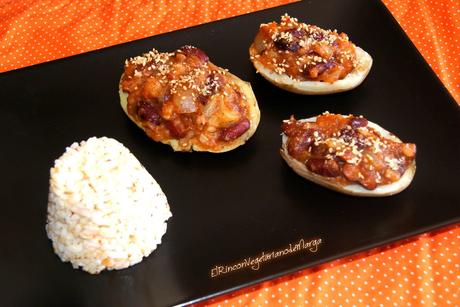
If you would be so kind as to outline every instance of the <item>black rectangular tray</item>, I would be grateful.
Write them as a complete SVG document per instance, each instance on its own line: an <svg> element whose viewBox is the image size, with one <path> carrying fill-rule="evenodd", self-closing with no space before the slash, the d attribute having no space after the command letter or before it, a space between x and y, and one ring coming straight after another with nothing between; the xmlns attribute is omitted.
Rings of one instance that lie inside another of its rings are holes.
<svg viewBox="0 0 460 307"><path fill-rule="evenodd" d="M4 306L143 306L180 304L194 302L284 274L457 222L460 218L460 200L458 190L460 113L458 107L381 2L362 0L336 1L306 1L136 41L0 75L1 111L0 129L1 155L0 273L1 300ZM117 139L132 151L161 185L169 200L173 214L161 246L140 264L126 270L106 272L93 276L61 262L54 253L45 231L49 169L71 142L84 140L92 136L109 136ZM205 50L214 63L229 70L252 84L262 112L261 123L255 135L246 145L225 154L175 153L167 146L153 142L125 116L120 107L117 88L125 59L149 50L154 47L162 51L170 51L186 44L193 44ZM417 173L411 186L399 195L380 199L358 198L342 195L310 183L294 173L279 156L281 121L293 114L298 118L313 116L326 111L345 114L361 114L418 146ZM373 55L374 65L366 81L354 91L334 95L310 97L288 93L272 86L256 74L248 58L248 48L260 23L276 20L285 12L313 24L346 32L354 42Z"/></svg>

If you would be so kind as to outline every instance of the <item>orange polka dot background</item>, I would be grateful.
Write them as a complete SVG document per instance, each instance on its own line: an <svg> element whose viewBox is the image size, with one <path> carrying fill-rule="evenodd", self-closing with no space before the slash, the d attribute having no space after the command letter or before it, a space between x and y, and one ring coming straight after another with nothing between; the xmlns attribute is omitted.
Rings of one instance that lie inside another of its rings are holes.
<svg viewBox="0 0 460 307"><path fill-rule="evenodd" d="M460 225L431 234L427 234L389 246L335 261L313 270L306 270L205 302L199 305L224 306L274 306L338 305L351 306L460 306ZM0 72L11 70L81 53L194 25L285 4L296 0L254 0L250 1L222 0L210 1L206 0L104 1L76 0L0 0ZM382 0L456 100L460 105L460 1L456 0Z"/></svg>
<svg viewBox="0 0 460 307"><path fill-rule="evenodd" d="M431 67L436 73L459 105L460 103L460 0L382 0L386 5Z"/></svg>
<svg viewBox="0 0 460 307"><path fill-rule="evenodd" d="M10 70L105 47L174 30L288 3L294 0L210 1L206 0L192 1L165 0L145 1L133 0L105 1L83 0L70 1L60 0L43 0L39 1L27 0L0 0L0 71Z"/></svg>

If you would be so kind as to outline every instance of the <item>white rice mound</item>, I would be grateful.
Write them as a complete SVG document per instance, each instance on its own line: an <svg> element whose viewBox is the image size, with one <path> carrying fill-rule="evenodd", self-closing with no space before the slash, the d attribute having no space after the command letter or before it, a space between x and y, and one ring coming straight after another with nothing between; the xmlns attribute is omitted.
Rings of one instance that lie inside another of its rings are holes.
<svg viewBox="0 0 460 307"><path fill-rule="evenodd" d="M75 269L79 267L95 275L105 269L109 270L126 268L139 262L156 248L167 229L166 221L172 216L166 197L157 183L130 151L116 140L105 137L98 138L92 137L86 141L72 144L60 158L55 161L55 165L50 171L50 185L46 231L53 244L54 252L65 262L70 261Z"/></svg>

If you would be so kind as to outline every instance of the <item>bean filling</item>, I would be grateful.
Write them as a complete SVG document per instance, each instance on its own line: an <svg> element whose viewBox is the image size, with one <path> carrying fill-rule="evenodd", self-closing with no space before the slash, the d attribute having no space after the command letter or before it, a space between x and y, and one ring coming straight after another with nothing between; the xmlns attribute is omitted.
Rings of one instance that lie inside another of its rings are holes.
<svg viewBox="0 0 460 307"><path fill-rule="evenodd" d="M367 189L372 190L381 185L390 184L400 179L415 158L416 154L416 144L397 142L383 136L373 128L368 125L368 120L361 116L357 117L352 115L346 116L327 113L316 117L316 122L297 121L292 117L282 123L282 130L288 138L287 149L290 156L302 163L312 172L339 182L344 185L358 183Z"/></svg>
<svg viewBox="0 0 460 307"><path fill-rule="evenodd" d="M344 78L357 66L357 62L354 43L350 42L348 36L344 33L339 33L335 30L324 30L316 26L298 22L298 20L285 14L281 18L280 24L273 22L266 24L262 24L251 48L251 59L256 60L268 69L280 74L286 74L292 78L301 81L321 81L331 83Z"/></svg>
<svg viewBox="0 0 460 307"><path fill-rule="evenodd" d="M250 128L249 113L245 96L226 70L216 66L210 62L208 56L200 49L190 46L185 46L174 52L170 53L160 53L155 50L137 57L130 59L125 62L124 72L121 83L122 90L128 94L128 114L140 124L151 138L157 141L165 141L177 138L179 146L189 151L193 144L199 145L202 150L219 150L242 135Z"/></svg>

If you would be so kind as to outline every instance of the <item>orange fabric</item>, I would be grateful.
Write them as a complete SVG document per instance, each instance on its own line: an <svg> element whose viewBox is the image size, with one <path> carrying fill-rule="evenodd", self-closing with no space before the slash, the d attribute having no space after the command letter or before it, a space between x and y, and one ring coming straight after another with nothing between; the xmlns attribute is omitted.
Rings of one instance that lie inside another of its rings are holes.
<svg viewBox="0 0 460 307"><path fill-rule="evenodd" d="M14 69L69 56L178 29L263 9L292 2L296 0L253 0L249 1L225 0L214 1L210 0L193 1L167 0L145 1L135 0L104 1L82 0L73 1L69 0L0 0L0 72Z"/></svg>
<svg viewBox="0 0 460 307"><path fill-rule="evenodd" d="M382 0L389 9L428 63L442 81L459 105L460 103L460 1L456 0L443 0L439 1L421 0Z"/></svg>
<svg viewBox="0 0 460 307"><path fill-rule="evenodd" d="M159 0L155 1L123 0L116 1L64 0L0 0L0 72L19 68L173 30L287 3L295 0L254 0L250 1L224 0ZM249 305L328 305L335 304L354 305L426 305L431 306L460 305L460 225L432 234L427 234L396 245L335 261L313 271L307 270L203 303L214 306ZM456 100L460 103L459 58L460 18L460 3L455 0L422 1L412 0L383 0Z"/></svg>

